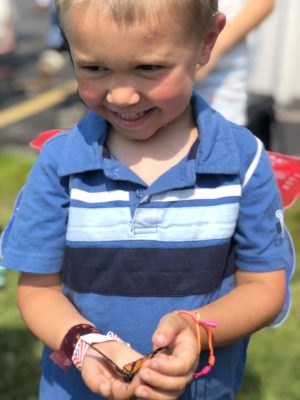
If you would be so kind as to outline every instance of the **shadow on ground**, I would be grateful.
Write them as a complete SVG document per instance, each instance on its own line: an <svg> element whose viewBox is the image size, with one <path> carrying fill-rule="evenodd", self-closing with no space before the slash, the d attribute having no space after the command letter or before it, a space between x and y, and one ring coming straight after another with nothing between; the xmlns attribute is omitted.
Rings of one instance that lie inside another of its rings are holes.
<svg viewBox="0 0 300 400"><path fill-rule="evenodd" d="M1 351L0 364L1 377L0 382L0 396L1 400L37 400L38 396L38 389L40 373L40 356L37 341L25 327L23 328L9 329L1 328L0 333L0 347Z"/></svg>
<svg viewBox="0 0 300 400"><path fill-rule="evenodd" d="M241 389L238 395L236 400L258 400L263 398L262 389L262 384L259 375L248 367L247 370Z"/></svg>

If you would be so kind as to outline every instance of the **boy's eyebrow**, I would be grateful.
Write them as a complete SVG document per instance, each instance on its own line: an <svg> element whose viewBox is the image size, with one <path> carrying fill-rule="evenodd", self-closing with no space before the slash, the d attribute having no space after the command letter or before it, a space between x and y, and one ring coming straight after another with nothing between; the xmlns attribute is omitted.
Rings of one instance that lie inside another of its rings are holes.
<svg viewBox="0 0 300 400"><path fill-rule="evenodd" d="M132 60L135 65L155 65L166 64L166 62L165 58L160 58L158 57L154 58L148 57L146 57L142 59L136 59Z"/></svg>
<svg viewBox="0 0 300 400"><path fill-rule="evenodd" d="M78 54L74 54L76 55L73 55L73 59L76 63L83 64L95 64L104 65L105 63L100 58L86 55L82 54L83 55Z"/></svg>
<svg viewBox="0 0 300 400"><path fill-rule="evenodd" d="M145 57L133 59L131 60L130 64L134 66L141 65L162 65L160 64L166 65L166 61L165 57L158 57L160 56L153 57L146 55ZM109 67L110 62L105 61L99 57L95 58L84 56L80 56L74 57L74 61L79 64L96 64L105 67Z"/></svg>

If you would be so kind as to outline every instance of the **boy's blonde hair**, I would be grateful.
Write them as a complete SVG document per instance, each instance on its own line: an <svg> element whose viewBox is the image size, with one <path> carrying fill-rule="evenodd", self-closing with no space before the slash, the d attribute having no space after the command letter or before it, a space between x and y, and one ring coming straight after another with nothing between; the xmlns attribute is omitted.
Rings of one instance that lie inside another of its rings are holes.
<svg viewBox="0 0 300 400"><path fill-rule="evenodd" d="M62 29L65 30L67 25L66 15L70 7L81 5L95 3L99 8L103 14L121 26L128 26L133 23L138 22L144 23L150 19L158 19L164 24L164 15L161 14L162 7L165 7L166 12L178 23L188 30L189 34L200 36L209 28L212 18L218 12L218 0L56 0L56 4L59 22Z"/></svg>

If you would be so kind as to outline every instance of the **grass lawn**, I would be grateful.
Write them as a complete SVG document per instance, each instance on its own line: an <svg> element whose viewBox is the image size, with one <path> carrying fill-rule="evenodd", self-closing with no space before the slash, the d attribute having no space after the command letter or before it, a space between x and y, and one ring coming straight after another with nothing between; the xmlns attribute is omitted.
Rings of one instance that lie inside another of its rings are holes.
<svg viewBox="0 0 300 400"><path fill-rule="evenodd" d="M0 290L0 369L1 373L0 384L0 400L32 400L37 399L37 392L40 370L40 364L39 360L41 351L41 345L31 334L24 325L20 318L16 302L17 273L10 271L7 274L7 287ZM0 152L0 229L1 231L7 222L12 210L12 206L17 193L22 186L36 156L36 152L26 151L9 151L5 152Z"/></svg>
<svg viewBox="0 0 300 400"><path fill-rule="evenodd" d="M300 324L299 314L296 313L300 306L300 286L299 263L292 283L293 305L290 317L282 327L276 330L266 329L255 335L252 339L250 345L246 376L238 400L300 400L300 368L299 364L300 354L299 338ZM16 303L16 291L17 277L16 273L9 271L7 275L8 285L0 291L0 400L37 400L38 383L40 371L39 361L41 352L41 345L27 330L20 319ZM8 220L16 194L22 185L29 170L35 158L35 152L14 152L0 152L0 231L4 227ZM300 257L300 200L286 213L286 221L294 239L299 261Z"/></svg>

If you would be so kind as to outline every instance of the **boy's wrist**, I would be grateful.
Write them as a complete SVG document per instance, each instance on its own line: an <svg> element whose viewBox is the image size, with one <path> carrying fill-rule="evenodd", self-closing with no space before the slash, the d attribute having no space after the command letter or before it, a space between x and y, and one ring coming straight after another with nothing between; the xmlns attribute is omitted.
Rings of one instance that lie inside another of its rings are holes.
<svg viewBox="0 0 300 400"><path fill-rule="evenodd" d="M197 333L195 329L195 324L191 318L188 315L175 312L175 314L176 314L185 322L187 326L191 329L197 339Z"/></svg>
<svg viewBox="0 0 300 400"><path fill-rule="evenodd" d="M203 375L208 374L211 370L215 363L215 359L213 343L213 335L211 329L216 327L217 325L215 322L204 320L202 318L199 310L194 311L182 310L177 310L173 312L182 316L189 317L194 323L196 327L196 331L198 347L198 353L200 354L202 349L201 336L202 338L201 332L201 328L205 329L207 336L209 352L210 352L208 360L208 364L203 367L200 371L194 373L194 379L196 379Z"/></svg>
<svg viewBox="0 0 300 400"><path fill-rule="evenodd" d="M80 370L82 369L83 360L88 350L91 346L95 347L96 344L101 344L103 348L104 343L120 343L124 344L125 342L117 335L109 330L105 336L104 334L92 333L81 336L77 342L72 356L72 361L76 368Z"/></svg>
<svg viewBox="0 0 300 400"><path fill-rule="evenodd" d="M77 343L80 337L84 335L93 333L94 334L101 334L103 333L92 325L87 323L83 323L75 325L68 330L63 339L60 346L59 350L55 351L50 355L50 359L63 369L66 371L69 369L72 364L72 357Z"/></svg>
<svg viewBox="0 0 300 400"><path fill-rule="evenodd" d="M191 311L185 310L178 310L174 311L174 313L181 317L191 329L197 340L198 338L197 329L195 329L195 323L197 326L196 317L197 319L196 314L200 315L202 310L198 310ZM205 327L205 325L211 328L216 328L217 324L213 322L207 321L201 318L200 320L199 318L200 323L198 323L201 332L201 349L205 351L208 347L207 334L206 336L207 330ZM203 331L204 335L202 335Z"/></svg>
<svg viewBox="0 0 300 400"><path fill-rule="evenodd" d="M84 356L90 346L96 343L113 342L113 341L124 342L117 335L110 331L104 334L92 325L85 323L83 324L77 324L69 329L63 339L59 349L50 355L50 359L55 362L58 366L67 371L73 363L78 369L81 369Z"/></svg>

